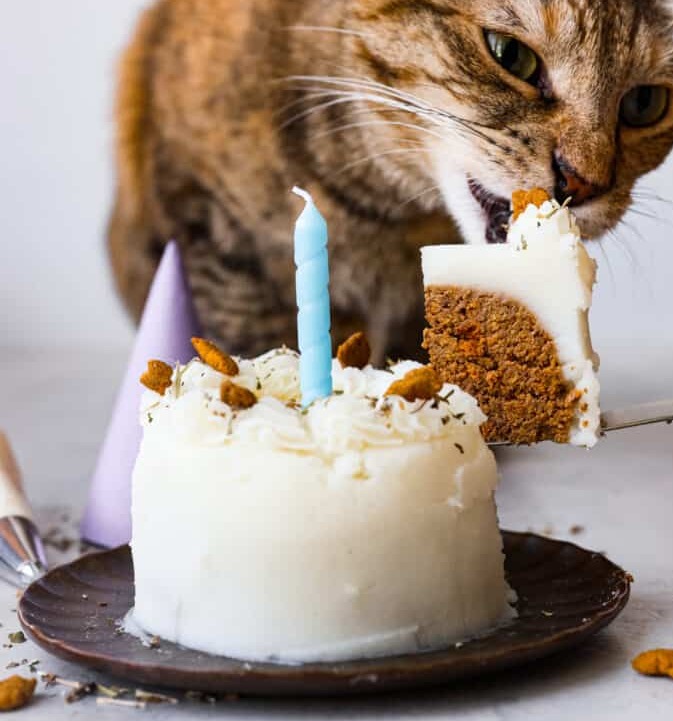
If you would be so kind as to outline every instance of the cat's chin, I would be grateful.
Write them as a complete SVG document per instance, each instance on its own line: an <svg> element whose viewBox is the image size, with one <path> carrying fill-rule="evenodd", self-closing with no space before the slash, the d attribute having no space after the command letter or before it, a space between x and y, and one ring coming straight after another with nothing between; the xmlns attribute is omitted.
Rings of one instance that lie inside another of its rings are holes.
<svg viewBox="0 0 673 721"><path fill-rule="evenodd" d="M487 190L479 183L471 177L467 179L470 192L481 208L485 218L485 239L487 243L492 244L504 243L507 239L507 228L510 216L510 204L507 199L499 197Z"/></svg>

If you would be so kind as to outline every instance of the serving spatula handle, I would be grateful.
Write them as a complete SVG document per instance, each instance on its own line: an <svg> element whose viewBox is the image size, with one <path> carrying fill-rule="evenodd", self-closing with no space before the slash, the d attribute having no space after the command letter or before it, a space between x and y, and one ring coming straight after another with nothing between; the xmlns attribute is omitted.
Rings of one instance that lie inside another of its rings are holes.
<svg viewBox="0 0 673 721"><path fill-rule="evenodd" d="M40 536L33 519L33 514L22 487L20 472L7 437L0 430L0 577L14 585L25 586L43 574L47 568L46 558Z"/></svg>
<svg viewBox="0 0 673 721"><path fill-rule="evenodd" d="M633 406L618 410L604 412L601 416L601 428L603 432L607 432L653 424L673 422L673 400L666 400Z"/></svg>

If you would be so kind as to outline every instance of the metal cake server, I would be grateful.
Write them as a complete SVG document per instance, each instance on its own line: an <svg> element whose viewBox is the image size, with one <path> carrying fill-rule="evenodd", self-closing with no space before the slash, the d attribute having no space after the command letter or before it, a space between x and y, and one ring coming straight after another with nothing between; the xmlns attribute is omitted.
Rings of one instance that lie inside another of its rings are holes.
<svg viewBox="0 0 673 721"><path fill-rule="evenodd" d="M607 432L660 423L673 423L673 400L666 400L628 407L620 410L604 412L601 416L601 428L603 432Z"/></svg>
<svg viewBox="0 0 673 721"><path fill-rule="evenodd" d="M601 413L601 430L603 434L614 431L661 423L673 424L673 399L626 407L622 409ZM490 442L489 447L504 447L515 445L507 441L502 442Z"/></svg>

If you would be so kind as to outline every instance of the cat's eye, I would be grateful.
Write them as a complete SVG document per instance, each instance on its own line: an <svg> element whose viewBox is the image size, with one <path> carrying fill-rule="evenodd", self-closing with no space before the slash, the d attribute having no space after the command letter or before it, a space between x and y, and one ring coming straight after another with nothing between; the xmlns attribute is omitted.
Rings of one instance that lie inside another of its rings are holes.
<svg viewBox="0 0 673 721"><path fill-rule="evenodd" d="M641 128L655 125L665 117L668 112L670 103L670 91L667 87L654 85L643 85L632 89L623 97L620 110L621 119L626 125L637 128Z"/></svg>
<svg viewBox="0 0 673 721"><path fill-rule="evenodd" d="M531 84L536 84L541 66L541 61L533 50L515 38L495 31L485 31L485 38L491 53L495 60L507 71L518 78Z"/></svg>

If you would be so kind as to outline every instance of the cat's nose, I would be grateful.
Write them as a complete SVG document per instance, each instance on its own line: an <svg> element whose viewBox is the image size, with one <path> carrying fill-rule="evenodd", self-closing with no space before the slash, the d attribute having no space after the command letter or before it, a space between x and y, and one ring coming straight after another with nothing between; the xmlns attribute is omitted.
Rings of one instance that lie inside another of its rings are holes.
<svg viewBox="0 0 673 721"><path fill-rule="evenodd" d="M560 152L556 151L553 156L553 166L556 180L555 193L557 200L562 203L570 199L570 205L579 206L603 194L606 190L600 186L585 179L563 156Z"/></svg>

